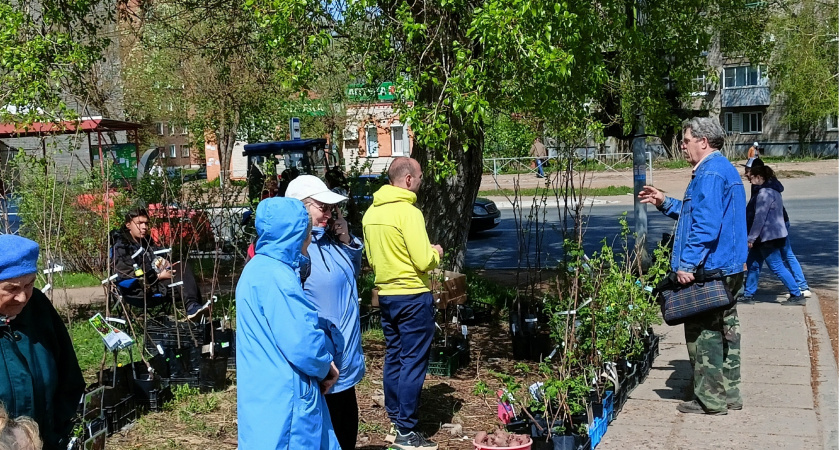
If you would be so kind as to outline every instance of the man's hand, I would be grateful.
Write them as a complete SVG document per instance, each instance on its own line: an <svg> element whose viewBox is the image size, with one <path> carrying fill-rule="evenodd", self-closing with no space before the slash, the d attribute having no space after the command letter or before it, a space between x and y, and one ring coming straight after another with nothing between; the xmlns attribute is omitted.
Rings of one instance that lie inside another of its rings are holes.
<svg viewBox="0 0 840 450"><path fill-rule="evenodd" d="M641 203L648 203L653 205L659 207L664 203L665 197L663 193L655 187L645 185L638 195Z"/></svg>
<svg viewBox="0 0 840 450"><path fill-rule="evenodd" d="M754 242L748 242L748 248L751 249L752 249L754 244L752 243Z"/></svg>
<svg viewBox="0 0 840 450"><path fill-rule="evenodd" d="M325 378L321 381L320 385L320 389L322 394L326 394L329 390L337 381L339 377L339 371L333 362L332 362L328 373Z"/></svg>
<svg viewBox="0 0 840 450"><path fill-rule="evenodd" d="M431 245L431 246L434 250L438 252L440 258L442 259L444 254L444 252L441 246L436 244Z"/></svg>
<svg viewBox="0 0 840 450"><path fill-rule="evenodd" d="M174 269L170 268L162 271L158 274L158 280L166 280L173 279L175 273Z"/></svg>
<svg viewBox="0 0 840 450"><path fill-rule="evenodd" d="M684 284L685 285L690 283L694 281L695 280L694 275L693 273L681 271L677 271L677 279L680 284Z"/></svg>

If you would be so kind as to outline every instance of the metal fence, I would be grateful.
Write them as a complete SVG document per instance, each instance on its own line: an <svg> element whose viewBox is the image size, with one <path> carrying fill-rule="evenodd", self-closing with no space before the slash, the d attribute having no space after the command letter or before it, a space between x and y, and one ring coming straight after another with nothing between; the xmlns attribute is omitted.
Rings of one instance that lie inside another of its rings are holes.
<svg viewBox="0 0 840 450"><path fill-rule="evenodd" d="M539 174L539 160L543 160L543 166L565 164L569 159L565 156L550 156L545 158L531 157L499 158L483 158L483 173L492 174L494 178L504 173L517 174ZM633 153L620 153L598 154L587 149L575 153L575 159L581 162L594 160L608 171L617 172L623 172L627 169L623 166L630 165L627 175L632 181L633 177ZM651 152L645 152L648 183L653 183L653 156Z"/></svg>

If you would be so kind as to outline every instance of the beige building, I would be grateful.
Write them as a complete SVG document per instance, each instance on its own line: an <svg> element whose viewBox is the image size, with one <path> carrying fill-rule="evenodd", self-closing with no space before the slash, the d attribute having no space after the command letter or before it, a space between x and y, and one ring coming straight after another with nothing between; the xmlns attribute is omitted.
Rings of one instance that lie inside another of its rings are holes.
<svg viewBox="0 0 840 450"><path fill-rule="evenodd" d="M352 105L347 108L347 121L343 134L343 140L340 146L348 169L355 162L366 167L366 172L379 173L386 169L394 157L410 156L413 148L413 134L408 124L401 122L393 104L388 102Z"/></svg>

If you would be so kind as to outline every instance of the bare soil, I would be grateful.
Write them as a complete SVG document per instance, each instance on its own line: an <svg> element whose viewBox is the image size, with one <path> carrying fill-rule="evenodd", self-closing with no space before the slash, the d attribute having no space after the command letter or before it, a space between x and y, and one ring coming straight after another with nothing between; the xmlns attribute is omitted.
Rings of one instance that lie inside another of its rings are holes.
<svg viewBox="0 0 840 450"><path fill-rule="evenodd" d="M492 431L497 427L495 391L503 386L491 372L524 375L522 362L512 359L512 346L506 320L495 316L490 322L469 327L471 355L469 366L462 368L451 378L427 375L421 397L420 416L420 429L436 442L441 450L473 450L472 437L479 431ZM236 406L236 389L233 384L226 392L195 395L181 401L170 403L165 411L147 414L128 430L116 433L106 442L110 449L237 449ZM367 334L363 344L367 367L366 376L356 387L360 413L360 422L357 448L369 450L386 448L385 440L390 424L384 409L373 398L382 394L382 375L384 352L384 340L381 335ZM486 271L481 274L503 286L512 287L517 284L514 271ZM448 423L461 425L462 429L457 435L450 434L442 425ZM490 392L485 396L473 393L480 381L486 383ZM206 412L200 409L208 402L217 404ZM550 284L544 280L537 289L546 289ZM536 363L526 363L530 371L536 370ZM527 283L521 280L518 288L523 289ZM551 279L550 272L546 272L543 280ZM229 372L229 378L235 378L235 373Z"/></svg>
<svg viewBox="0 0 840 450"><path fill-rule="evenodd" d="M828 331L836 363L838 360L838 295L837 291L820 289L813 290L819 298L820 306L825 324Z"/></svg>

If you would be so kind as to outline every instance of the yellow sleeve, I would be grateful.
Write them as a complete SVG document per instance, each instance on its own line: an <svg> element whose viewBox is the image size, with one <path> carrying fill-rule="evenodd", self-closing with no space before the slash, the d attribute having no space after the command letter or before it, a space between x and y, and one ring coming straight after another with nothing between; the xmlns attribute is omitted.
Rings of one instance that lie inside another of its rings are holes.
<svg viewBox="0 0 840 450"><path fill-rule="evenodd" d="M415 207L411 207L412 211L408 216L402 227L403 235L410 260L417 270L422 273L428 272L436 268L440 262L440 257L437 251L432 248L427 233L425 225L425 221L421 211Z"/></svg>

